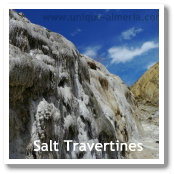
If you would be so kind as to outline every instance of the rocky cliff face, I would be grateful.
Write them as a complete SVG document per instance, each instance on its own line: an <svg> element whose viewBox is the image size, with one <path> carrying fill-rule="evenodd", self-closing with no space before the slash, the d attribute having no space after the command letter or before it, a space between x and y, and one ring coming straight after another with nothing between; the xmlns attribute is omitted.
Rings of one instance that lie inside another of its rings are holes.
<svg viewBox="0 0 174 174"><path fill-rule="evenodd" d="M88 57L80 54L75 45L59 34L52 32L41 26L33 24L22 14L18 14L14 11L10 10L9 47L9 64L10 110L9 120L10 124L10 158L99 158L128 158L129 153L121 152L111 152L108 149L106 152L88 151L87 152L73 151L67 152L63 144L63 140L72 140L75 142L107 142L119 140L121 142L133 142L139 138L140 131L138 118L134 103L134 98L131 92L118 76L110 74L104 66ZM59 140L60 148L59 152L34 152L33 142L36 140L43 142L49 142L50 139L54 141Z"/></svg>
<svg viewBox="0 0 174 174"><path fill-rule="evenodd" d="M139 119L141 123L141 125L144 131L143 132L144 135L138 140L144 143L144 148L143 153L136 154L136 157L133 157L134 155L133 153L132 159L137 157L140 158L158 158L159 156L159 105L159 62L157 62L157 63L144 73L138 80L131 88L131 90L135 97L136 101L136 112L139 116Z"/></svg>
<svg viewBox="0 0 174 174"><path fill-rule="evenodd" d="M131 87L131 91L132 91L136 98L141 100L143 99L144 101L152 103L154 105L158 105L159 103L159 62L158 62L153 66L141 76L139 80Z"/></svg>

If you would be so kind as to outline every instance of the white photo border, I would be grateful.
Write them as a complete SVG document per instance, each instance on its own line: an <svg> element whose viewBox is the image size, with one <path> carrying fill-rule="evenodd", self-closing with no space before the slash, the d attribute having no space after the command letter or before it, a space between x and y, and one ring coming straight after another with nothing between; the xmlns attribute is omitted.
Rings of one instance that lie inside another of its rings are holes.
<svg viewBox="0 0 174 174"><path fill-rule="evenodd" d="M4 116L3 114L4 120L4 163L7 164L116 164L114 165L121 164L164 164L164 5L162 4L7 4L4 8L4 61L3 59L4 65L4 81L3 85L4 89ZM159 159L9 159L9 57L9 9L159 9Z"/></svg>

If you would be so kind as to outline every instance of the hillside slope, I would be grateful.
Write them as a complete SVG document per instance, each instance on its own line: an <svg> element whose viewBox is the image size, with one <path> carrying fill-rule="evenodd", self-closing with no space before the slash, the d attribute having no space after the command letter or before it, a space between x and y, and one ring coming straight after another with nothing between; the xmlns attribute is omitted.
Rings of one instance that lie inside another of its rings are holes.
<svg viewBox="0 0 174 174"><path fill-rule="evenodd" d="M143 129L143 134L144 134L139 141L143 142L144 148L143 153L136 154L132 154L135 159L138 155L138 158L158 158L159 156L159 62L157 62L157 63L144 73L131 88L131 91L134 95L136 100L136 104L137 108L136 113L139 115L139 119L141 123L141 125Z"/></svg>
<svg viewBox="0 0 174 174"><path fill-rule="evenodd" d="M158 105L159 101L159 62L157 62L157 63L144 73L138 80L131 88L132 93L134 94L136 98L150 102L155 105Z"/></svg>

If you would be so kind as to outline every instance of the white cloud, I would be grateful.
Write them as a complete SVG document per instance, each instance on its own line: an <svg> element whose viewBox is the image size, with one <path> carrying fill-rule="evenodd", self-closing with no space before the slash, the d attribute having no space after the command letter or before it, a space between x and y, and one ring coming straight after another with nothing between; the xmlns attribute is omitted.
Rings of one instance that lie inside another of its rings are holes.
<svg viewBox="0 0 174 174"><path fill-rule="evenodd" d="M149 63L146 67L147 70L153 66L156 62L153 62Z"/></svg>
<svg viewBox="0 0 174 174"><path fill-rule="evenodd" d="M75 36L76 35L82 31L79 27L78 29L76 29L73 33L72 31L71 36Z"/></svg>
<svg viewBox="0 0 174 174"><path fill-rule="evenodd" d="M158 43L154 43L153 41L150 41L143 43L141 47L139 48L132 48L132 47L130 48L122 46L124 47L112 47L108 50L109 56L112 60L111 63L122 63L120 62L124 63L131 60L137 56L139 56L146 52L150 50L158 47Z"/></svg>
<svg viewBox="0 0 174 174"><path fill-rule="evenodd" d="M141 28L135 28L133 27L127 30L122 32L121 34L121 38L122 38L126 40L130 40L132 38L136 36L136 34L141 32L144 30Z"/></svg>
<svg viewBox="0 0 174 174"><path fill-rule="evenodd" d="M100 21L100 18L101 20L102 14L98 14L97 17Z"/></svg>
<svg viewBox="0 0 174 174"><path fill-rule="evenodd" d="M93 46L85 48L83 53L82 54L86 55L92 58L96 58L98 55L98 51L100 50L101 46L97 45L98 46L95 46L91 47Z"/></svg>

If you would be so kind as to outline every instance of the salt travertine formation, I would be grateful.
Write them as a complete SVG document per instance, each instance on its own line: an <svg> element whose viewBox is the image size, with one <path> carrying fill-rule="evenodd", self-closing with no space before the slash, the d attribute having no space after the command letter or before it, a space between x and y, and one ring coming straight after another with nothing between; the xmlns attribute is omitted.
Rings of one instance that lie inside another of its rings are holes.
<svg viewBox="0 0 174 174"><path fill-rule="evenodd" d="M107 142L119 140L121 142L137 142L140 135L140 124L136 113L133 95L127 87L118 76L109 73L105 67L101 64L84 55L81 55L73 44L65 38L59 34L52 32L41 26L33 24L20 13L10 10L9 47L9 63L10 67L9 71L10 93L10 113L9 117L10 125L10 158L35 158L39 159L48 158L116 158L129 158L129 153L121 152L110 152L110 150L99 152L95 151L88 151L84 152L78 151L73 151L67 152L62 140L72 140L75 142L96 142ZM49 142L50 138L52 140L59 140L60 148L58 152L53 151L43 152L34 152L33 142L36 140L43 142Z"/></svg>

